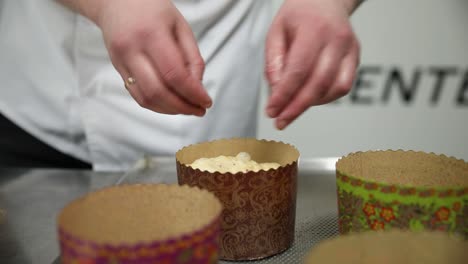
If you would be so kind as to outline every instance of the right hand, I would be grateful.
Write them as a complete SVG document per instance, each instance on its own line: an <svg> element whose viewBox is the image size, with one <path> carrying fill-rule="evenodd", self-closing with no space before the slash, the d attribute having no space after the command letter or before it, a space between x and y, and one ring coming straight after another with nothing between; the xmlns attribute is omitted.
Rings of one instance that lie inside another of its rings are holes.
<svg viewBox="0 0 468 264"><path fill-rule="evenodd" d="M189 25L170 0L139 0L135 1L121 0L106 1L98 10L96 22L101 29L112 63L125 81L128 77L132 77L137 81L133 84L128 86L128 91L138 104L153 111L166 114L179 114L203 116L212 103L211 99L203 87L201 82L204 70L204 63L192 31Z"/></svg>

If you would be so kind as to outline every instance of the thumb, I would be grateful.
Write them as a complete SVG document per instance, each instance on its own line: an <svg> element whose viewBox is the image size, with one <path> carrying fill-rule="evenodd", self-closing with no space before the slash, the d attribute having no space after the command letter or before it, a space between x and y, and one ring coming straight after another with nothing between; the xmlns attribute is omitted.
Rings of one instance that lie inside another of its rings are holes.
<svg viewBox="0 0 468 264"><path fill-rule="evenodd" d="M268 33L266 41L265 56L266 61L265 64L265 76L271 88L281 79L281 74L283 69L286 51L286 34L284 28L281 23L273 23Z"/></svg>
<svg viewBox="0 0 468 264"><path fill-rule="evenodd" d="M197 42L191 30L189 25L185 21L179 23L176 30L178 42L182 51L183 52L188 69L193 77L200 81L203 79L203 75L205 67L205 64L198 47Z"/></svg>

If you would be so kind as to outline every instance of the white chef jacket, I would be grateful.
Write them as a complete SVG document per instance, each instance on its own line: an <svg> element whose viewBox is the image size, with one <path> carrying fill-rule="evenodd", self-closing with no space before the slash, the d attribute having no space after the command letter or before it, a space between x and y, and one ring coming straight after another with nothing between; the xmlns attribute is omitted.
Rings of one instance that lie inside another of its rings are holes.
<svg viewBox="0 0 468 264"><path fill-rule="evenodd" d="M163 115L142 108L135 102L124 88L121 78L111 64L99 28L85 18L67 9L57 2L49 0L1 0L0 7L0 112L34 136L63 152L91 163L96 170L125 170L144 155L172 155L181 147L198 142L220 138L255 136L258 90L263 74L263 50L265 33L273 12L270 0L174 0L175 4L190 24L198 41L200 50L206 64L203 84L215 103L203 118L180 115Z"/></svg>

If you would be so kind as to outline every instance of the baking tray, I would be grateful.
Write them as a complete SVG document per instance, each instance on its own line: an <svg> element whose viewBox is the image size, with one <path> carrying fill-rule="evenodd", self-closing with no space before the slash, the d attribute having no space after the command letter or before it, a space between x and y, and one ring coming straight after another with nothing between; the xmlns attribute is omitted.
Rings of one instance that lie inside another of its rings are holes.
<svg viewBox="0 0 468 264"><path fill-rule="evenodd" d="M306 253L315 245L321 241L338 235L338 220L336 189L335 172L335 164L338 158L318 158L314 159L299 159L298 189L295 232L295 240L292 247L286 251L277 255L261 260L247 262L250 263L280 263L284 264L291 263L301 263ZM176 183L177 181L174 158L157 158L147 157L138 162L135 167L119 179L118 184L149 183ZM246 262L224 261L220 261L220 263L244 263Z"/></svg>

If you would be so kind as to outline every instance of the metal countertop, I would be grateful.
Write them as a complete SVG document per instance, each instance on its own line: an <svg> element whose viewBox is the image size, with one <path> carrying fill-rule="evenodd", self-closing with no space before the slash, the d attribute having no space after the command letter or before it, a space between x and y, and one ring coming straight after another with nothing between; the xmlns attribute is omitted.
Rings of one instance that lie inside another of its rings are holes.
<svg viewBox="0 0 468 264"><path fill-rule="evenodd" d="M173 183L177 181L175 166L175 158L170 157L162 158L147 158L137 163L134 168L126 173L106 173L80 170L20 169L0 169L0 209L6 212L6 222L0 225L0 260L1 264L18 263L55 263L59 251L56 238L55 217L62 207L72 200L90 191L114 184L152 182ZM248 263L299 263L303 256L313 245L322 240L338 234L335 177L335 167L336 158L318 158L316 159L300 159L299 164L298 196L297 200L295 241L293 247L278 255L259 261L253 261ZM222 261L219 263L236 263Z"/></svg>

